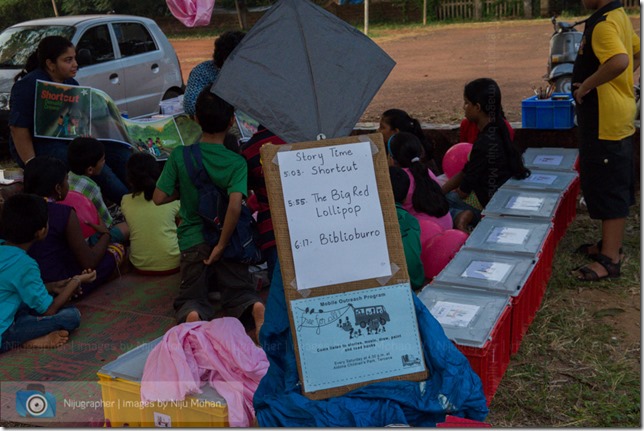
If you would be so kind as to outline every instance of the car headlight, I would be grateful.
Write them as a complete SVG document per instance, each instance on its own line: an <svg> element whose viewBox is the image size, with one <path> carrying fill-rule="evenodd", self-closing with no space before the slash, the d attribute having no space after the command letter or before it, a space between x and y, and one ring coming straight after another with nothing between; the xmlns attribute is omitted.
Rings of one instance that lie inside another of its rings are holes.
<svg viewBox="0 0 644 431"><path fill-rule="evenodd" d="M10 108L9 99L10 101L10 93L0 93L0 110L9 110Z"/></svg>

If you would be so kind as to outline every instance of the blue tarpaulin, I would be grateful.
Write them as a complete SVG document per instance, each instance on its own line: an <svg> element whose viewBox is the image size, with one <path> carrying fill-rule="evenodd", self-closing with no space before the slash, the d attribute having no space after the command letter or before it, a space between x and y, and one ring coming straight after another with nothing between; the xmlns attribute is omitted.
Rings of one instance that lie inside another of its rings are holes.
<svg viewBox="0 0 644 431"><path fill-rule="evenodd" d="M432 426L444 421L447 414L480 421L484 420L488 412L481 382L470 366L467 360L446 336L441 326L417 297L413 295L425 360L430 377L423 382L401 381L391 381L374 383L352 391L342 396L321 400L310 400L303 395L299 379L279 264L275 270L266 307L265 322L261 330L260 342L268 357L270 364L268 372L262 380L254 396L254 406L259 424L263 427L380 427L392 424L406 424L423 427Z"/></svg>

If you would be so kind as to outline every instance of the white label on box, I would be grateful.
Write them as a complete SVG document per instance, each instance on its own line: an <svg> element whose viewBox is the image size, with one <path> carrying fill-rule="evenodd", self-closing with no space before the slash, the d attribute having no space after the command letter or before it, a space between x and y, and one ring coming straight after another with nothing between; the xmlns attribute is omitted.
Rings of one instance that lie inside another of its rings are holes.
<svg viewBox="0 0 644 431"><path fill-rule="evenodd" d="M530 231L529 229L516 228L502 227L495 227L490 233L485 242L497 243L502 244L515 244L517 245L525 243Z"/></svg>
<svg viewBox="0 0 644 431"><path fill-rule="evenodd" d="M441 325L446 325L458 327L465 327L469 326L471 322L477 314L480 307L475 305L455 303L443 301L437 301L431 309L431 313Z"/></svg>
<svg viewBox="0 0 644 431"><path fill-rule="evenodd" d="M508 273L511 269L512 265L506 263L485 261L472 261L462 274L461 277L474 278L497 282L502 280Z"/></svg>
<svg viewBox="0 0 644 431"><path fill-rule="evenodd" d="M535 165L542 165L559 166L563 160L563 156L559 155L537 155L532 163Z"/></svg>
<svg viewBox="0 0 644 431"><path fill-rule="evenodd" d="M154 412L154 421L155 427L172 427L172 421L170 416L158 412Z"/></svg>
<svg viewBox="0 0 644 431"><path fill-rule="evenodd" d="M511 197L506 206L506 208L518 210L533 211L539 211L543 205L545 199L543 198L532 197L518 196Z"/></svg>
<svg viewBox="0 0 644 431"><path fill-rule="evenodd" d="M555 175L536 174L532 174L527 178L525 180L526 182L539 184L552 185L557 178L557 176Z"/></svg>

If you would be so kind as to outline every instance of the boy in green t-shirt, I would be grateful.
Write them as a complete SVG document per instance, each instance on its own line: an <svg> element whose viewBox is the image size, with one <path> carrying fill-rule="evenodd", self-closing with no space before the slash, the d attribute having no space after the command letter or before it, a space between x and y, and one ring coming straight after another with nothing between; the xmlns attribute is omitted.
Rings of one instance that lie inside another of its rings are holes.
<svg viewBox="0 0 644 431"><path fill-rule="evenodd" d="M424 268L421 259L420 225L417 219L402 207L410 186L410 181L408 176L404 170L398 167L390 166L389 171L391 180L402 241L412 289L415 291L419 290L424 286L425 278Z"/></svg>
<svg viewBox="0 0 644 431"><path fill-rule="evenodd" d="M177 231L181 256L180 260L181 282L179 295L174 302L175 316L178 323L213 319L216 310L209 302L210 293L219 294L221 305L226 313L245 322L246 318L252 317L258 335L264 316L264 305L256 290L247 265L222 259L223 253L235 228L240 215L243 196L247 194L247 166L244 157L227 149L223 144L226 133L234 121L234 108L206 88L198 97L196 105L196 121L201 126L203 134L199 143L204 167L213 183L228 193L229 203L219 243L212 249L204 240L202 219L197 212L198 206L198 190L191 180L186 168L183 151L173 151L165 164L152 199L158 205L180 199L181 205L179 214L182 221Z"/></svg>

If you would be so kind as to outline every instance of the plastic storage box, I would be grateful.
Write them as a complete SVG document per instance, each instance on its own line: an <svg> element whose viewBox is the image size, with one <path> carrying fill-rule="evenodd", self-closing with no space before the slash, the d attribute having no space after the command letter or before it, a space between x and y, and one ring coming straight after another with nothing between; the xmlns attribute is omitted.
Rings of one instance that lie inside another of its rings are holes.
<svg viewBox="0 0 644 431"><path fill-rule="evenodd" d="M98 371L99 383L101 387L104 412L106 426L119 427L229 427L226 401L211 386L203 386L202 394L186 397L184 401L151 403L144 406L141 402L140 392L142 375L148 355L155 345L161 341L162 337L151 342L144 344L120 356L114 361L106 365Z"/></svg>
<svg viewBox="0 0 644 431"><path fill-rule="evenodd" d="M536 95L522 101L522 127L536 129L571 129L574 125L574 117L575 113L574 104L571 94L567 93L554 93L550 99L538 99Z"/></svg>
<svg viewBox="0 0 644 431"><path fill-rule="evenodd" d="M528 316L513 316L520 320L512 326L511 341L511 355L518 352L522 339L535 316L543 298L552 269L552 263L555 251L554 233L552 224L548 222L540 222L521 219L486 217L478 224L465 243L462 250L477 250L483 252L489 251L527 257L534 260L535 264L532 270L533 285L528 287L534 290L525 293L530 296L529 301L533 305L530 309L535 313Z"/></svg>
<svg viewBox="0 0 644 431"><path fill-rule="evenodd" d="M508 295L467 289L437 287L433 285L428 285L417 295L431 313L440 323L446 335L467 358L472 368L481 379L487 403L490 403L507 368L510 358L509 348L510 338L510 301Z"/></svg>
<svg viewBox="0 0 644 431"><path fill-rule="evenodd" d="M540 256L532 257L467 249L462 249L432 282L432 286L447 288L464 288L510 295L512 307L511 320L511 333L519 343L534 318L541 303L543 284L542 274L534 270L539 264ZM508 342L508 350L511 351L511 338ZM514 351L519 350L517 345Z"/></svg>
<svg viewBox="0 0 644 431"><path fill-rule="evenodd" d="M523 153L523 157L525 166L531 169L568 171L579 170L578 158L579 154L578 149L570 148L546 147L530 147Z"/></svg>
<svg viewBox="0 0 644 431"><path fill-rule="evenodd" d="M561 219L565 223L561 228L565 230L576 217L576 205L580 187L579 177L576 172L552 171L533 169L530 177L523 180L519 180L512 178L507 181L501 188L508 188L524 190L532 190L550 192L555 192L560 194L560 210L562 214Z"/></svg>
<svg viewBox="0 0 644 431"><path fill-rule="evenodd" d="M555 227L555 238L558 243L565 232L566 224L566 216L560 204L561 194L554 192L542 192L501 187L494 195L488 203L486 207L482 212L483 216L505 217L507 216L552 222Z"/></svg>

